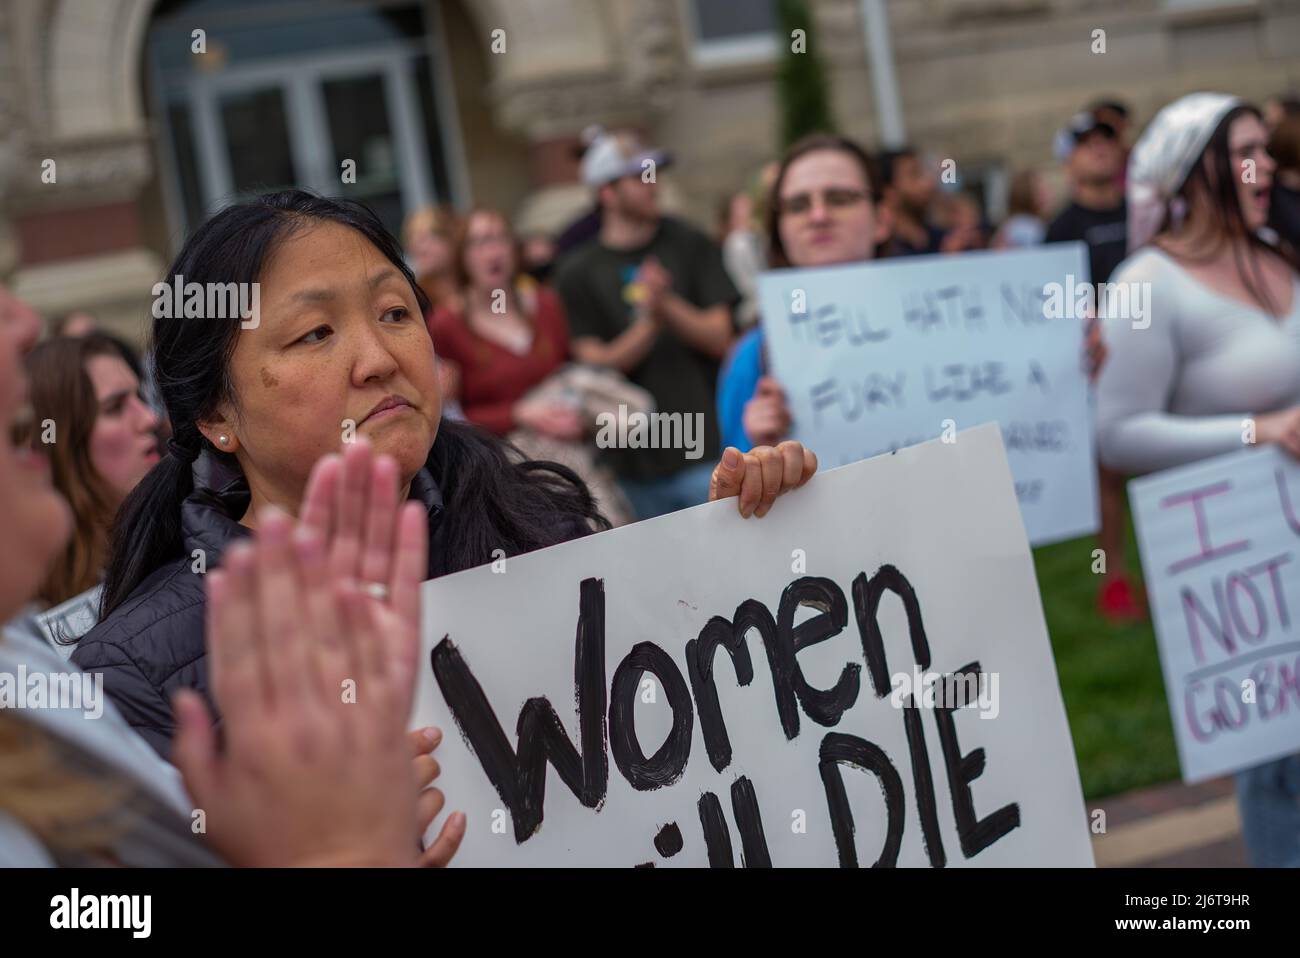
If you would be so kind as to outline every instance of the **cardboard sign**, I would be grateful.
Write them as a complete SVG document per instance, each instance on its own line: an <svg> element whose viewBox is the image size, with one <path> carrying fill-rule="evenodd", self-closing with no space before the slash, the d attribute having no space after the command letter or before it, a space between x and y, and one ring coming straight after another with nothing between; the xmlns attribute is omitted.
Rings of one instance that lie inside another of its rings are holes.
<svg viewBox="0 0 1300 958"><path fill-rule="evenodd" d="M1131 481L1129 491L1184 781L1191 783L1250 767L1300 750L1300 564L1300 465L1276 447L1240 451Z"/></svg>
<svg viewBox="0 0 1300 958"><path fill-rule="evenodd" d="M1095 307L1083 243L1067 243L1020 251L917 257L807 270L773 270L759 276L761 313L772 372L784 387L794 420L793 435L818 454L825 467L851 462L988 422L1000 423L1029 540L1034 546L1094 532L1098 522L1092 422L1083 354L1086 318Z"/></svg>
<svg viewBox="0 0 1300 958"><path fill-rule="evenodd" d="M781 499L764 519L741 519L733 500L712 503L428 582L423 591L425 659L412 726L437 725L447 733L438 753L449 810L466 811L469 829L455 864L484 866L803 865L1091 865L1092 859L1079 779L1029 553L998 431L992 424L960 435L956 444L933 442L823 474Z"/></svg>

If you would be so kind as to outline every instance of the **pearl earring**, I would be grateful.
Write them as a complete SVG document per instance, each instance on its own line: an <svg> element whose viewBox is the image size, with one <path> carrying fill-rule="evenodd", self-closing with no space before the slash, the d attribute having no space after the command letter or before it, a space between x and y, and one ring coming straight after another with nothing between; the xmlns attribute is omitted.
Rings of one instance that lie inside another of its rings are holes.
<svg viewBox="0 0 1300 958"><path fill-rule="evenodd" d="M225 435L220 435L219 440L220 444L224 445L228 445L229 441L229 437Z"/></svg>

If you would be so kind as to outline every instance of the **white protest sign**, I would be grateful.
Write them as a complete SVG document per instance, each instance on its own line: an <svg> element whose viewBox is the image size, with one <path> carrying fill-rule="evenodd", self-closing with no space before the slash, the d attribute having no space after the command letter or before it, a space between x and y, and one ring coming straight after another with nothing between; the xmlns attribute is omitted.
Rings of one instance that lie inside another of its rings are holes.
<svg viewBox="0 0 1300 958"><path fill-rule="evenodd" d="M1030 558L997 428L991 425L962 434L956 444L929 443L823 474L781 499L764 519L741 519L734 501L712 503L508 560L504 572L485 566L428 582L423 589L424 663L412 723L446 730L437 755L448 808L468 815L467 835L454 863L479 866L798 865L1092 865L1091 849L1076 765ZM963 692L944 684L938 699L932 675L960 672L971 677Z"/></svg>
<svg viewBox="0 0 1300 958"><path fill-rule="evenodd" d="M1193 783L1300 751L1300 579L1300 465L1274 446L1237 452L1130 481L1129 492L1184 781Z"/></svg>
<svg viewBox="0 0 1300 958"><path fill-rule="evenodd" d="M832 467L937 437L951 439L956 432L984 422L1000 423L1030 543L1037 545L1083 535L1097 529L1096 475L1084 351L1085 319L1094 305L1083 243L1067 243L1021 251L914 257L816 269L768 271L760 276L760 309L772 370L785 390L794 420L793 434Z"/></svg>

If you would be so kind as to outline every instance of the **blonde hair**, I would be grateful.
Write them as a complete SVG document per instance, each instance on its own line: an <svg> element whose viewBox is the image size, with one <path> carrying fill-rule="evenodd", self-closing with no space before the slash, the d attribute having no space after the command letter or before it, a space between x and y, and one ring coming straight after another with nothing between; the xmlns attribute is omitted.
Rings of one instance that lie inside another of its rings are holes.
<svg viewBox="0 0 1300 958"><path fill-rule="evenodd" d="M128 789L124 782L103 780L72 769L62 755L68 747L40 728L7 711L0 710L0 812L10 815L28 828L50 849L84 851L107 846L119 829L109 821L109 813L125 799Z"/></svg>
<svg viewBox="0 0 1300 958"><path fill-rule="evenodd" d="M454 246L462 224L461 218L447 206L425 206L417 209L407 216L402 228L403 247L409 250L418 235L429 233L441 236ZM429 299L431 309L441 306L456 305L459 301L459 284L455 264L443 275L417 274L416 281Z"/></svg>
<svg viewBox="0 0 1300 958"><path fill-rule="evenodd" d="M452 239L455 233L458 219L453 211L444 206L423 206L411 212L402 223L402 239L404 247L409 247L416 236L425 233L433 233Z"/></svg>

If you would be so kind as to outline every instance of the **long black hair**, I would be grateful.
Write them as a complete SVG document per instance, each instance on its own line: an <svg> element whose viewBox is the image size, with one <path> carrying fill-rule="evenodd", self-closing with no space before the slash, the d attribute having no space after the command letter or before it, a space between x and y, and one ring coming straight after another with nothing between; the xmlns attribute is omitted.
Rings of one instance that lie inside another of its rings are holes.
<svg viewBox="0 0 1300 958"><path fill-rule="evenodd" d="M185 554L181 515L183 502L194 490L192 459L201 450L238 472L235 457L216 448L203 437L197 424L211 418L222 401L238 407L229 368L240 330L239 316L182 318L176 308L153 320L150 349L157 389L174 428L168 451L122 504L111 533L101 617L109 615L156 568ZM511 556L554 543L567 518L609 528L584 483L570 470L558 464L522 459L500 440L476 427L443 419L426 464L441 490L446 508L438 537L449 572L489 562L497 548ZM192 234L167 272L167 284L256 283L266 261L278 245L314 223L333 222L356 230L387 258L408 281L423 313L430 306L392 238L371 210L352 202L322 197L300 190L285 190L223 209Z"/></svg>
<svg viewBox="0 0 1300 958"><path fill-rule="evenodd" d="M1248 115L1260 119L1260 113L1253 105L1243 104L1228 111L1217 125L1205 148L1178 191L1178 195L1190 206L1196 192L1201 192L1210 200L1213 237L1207 252L1198 257L1188 257L1198 261L1207 261L1216 256L1223 243L1240 238L1251 248L1281 256L1293 269L1300 269L1295 252L1283 241L1275 247L1249 229L1243 214L1237 188L1238 177L1233 168L1230 146L1230 127L1237 118ZM1252 259L1248 268L1243 254L1245 247L1238 243L1232 243L1235 266L1245 289L1267 313L1277 315L1278 311L1263 282L1257 257ZM1157 234L1166 237L1173 224L1171 213L1167 211Z"/></svg>

